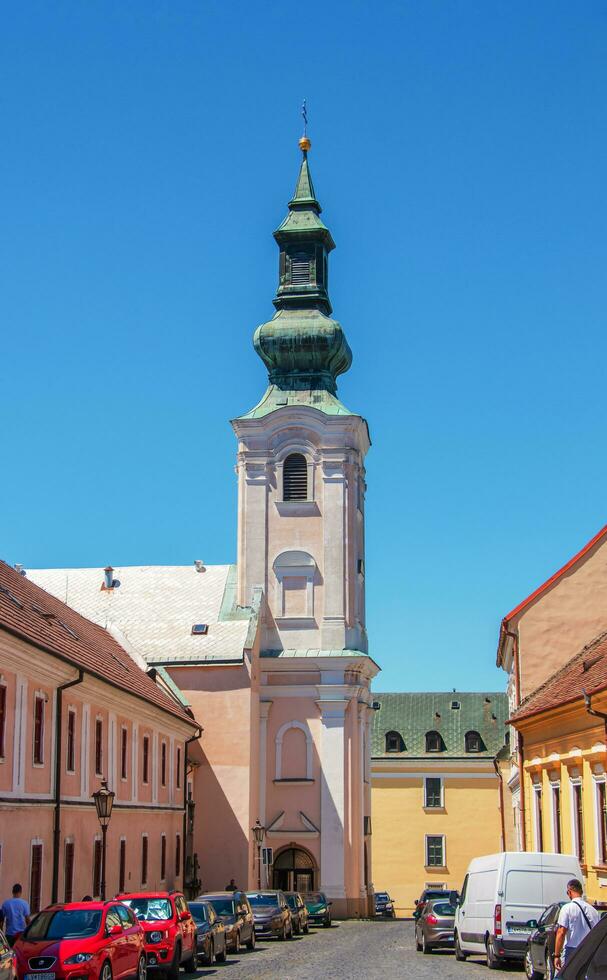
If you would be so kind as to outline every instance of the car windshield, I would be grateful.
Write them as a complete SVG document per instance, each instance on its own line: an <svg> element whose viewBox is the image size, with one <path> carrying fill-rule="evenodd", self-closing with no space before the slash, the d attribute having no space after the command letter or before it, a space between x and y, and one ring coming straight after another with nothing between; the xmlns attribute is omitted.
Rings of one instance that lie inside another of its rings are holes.
<svg viewBox="0 0 607 980"><path fill-rule="evenodd" d="M207 908L204 903L189 903L189 908L195 922L204 923L208 921Z"/></svg>
<svg viewBox="0 0 607 980"><path fill-rule="evenodd" d="M378 901L382 901L384 902L389 900L389 896L388 893L383 893L379 892L381 893L376 893L376 900Z"/></svg>
<svg viewBox="0 0 607 980"><path fill-rule="evenodd" d="M172 910L170 900L163 898L134 898L123 900L123 903L132 909L135 914L140 920L149 921L165 921L172 918Z"/></svg>
<svg viewBox="0 0 607 980"><path fill-rule="evenodd" d="M86 938L94 935L99 931L102 914L101 910L47 910L39 913L29 926L25 935L28 940Z"/></svg>
<svg viewBox="0 0 607 980"><path fill-rule="evenodd" d="M442 916L455 916L455 909L450 903L446 902L436 902L432 904L431 911L437 915Z"/></svg>
<svg viewBox="0 0 607 980"><path fill-rule="evenodd" d="M325 904L326 900L324 894L320 893L312 893L306 896L306 902L312 904Z"/></svg>
<svg viewBox="0 0 607 980"><path fill-rule="evenodd" d="M278 906L278 897L276 894L268 893L263 893L247 893L247 897L252 907L269 906Z"/></svg>
<svg viewBox="0 0 607 980"><path fill-rule="evenodd" d="M214 898L209 900L209 902L213 907L216 913L221 916L235 915L234 904L234 900L230 898Z"/></svg>
<svg viewBox="0 0 607 980"><path fill-rule="evenodd" d="M287 902L289 906L291 909L295 909L298 907L297 904L297 900L296 896L292 895L288 895L287 898Z"/></svg>

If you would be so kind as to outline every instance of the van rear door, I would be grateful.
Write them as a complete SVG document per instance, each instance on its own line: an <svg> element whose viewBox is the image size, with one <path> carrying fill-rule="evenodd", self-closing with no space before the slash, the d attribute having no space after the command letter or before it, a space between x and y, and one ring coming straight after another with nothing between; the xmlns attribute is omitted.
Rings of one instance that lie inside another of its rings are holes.
<svg viewBox="0 0 607 980"><path fill-rule="evenodd" d="M516 863L509 867L506 863L503 887L502 908L502 926L504 939L525 942L531 931L527 925L529 919L539 919L548 904L556 899L545 901L544 896L542 866L540 856L516 853Z"/></svg>

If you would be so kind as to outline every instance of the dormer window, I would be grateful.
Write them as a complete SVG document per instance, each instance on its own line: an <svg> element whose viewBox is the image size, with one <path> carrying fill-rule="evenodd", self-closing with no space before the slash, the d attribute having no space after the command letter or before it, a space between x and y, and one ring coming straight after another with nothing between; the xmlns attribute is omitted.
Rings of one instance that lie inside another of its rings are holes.
<svg viewBox="0 0 607 980"><path fill-rule="evenodd" d="M405 743L400 733L396 731L389 731L385 737L385 752L396 753L405 751Z"/></svg>
<svg viewBox="0 0 607 980"><path fill-rule="evenodd" d="M426 733L425 737L426 753L444 751L445 747L442 737L438 731L430 731Z"/></svg>
<svg viewBox="0 0 607 980"><path fill-rule="evenodd" d="M299 453L292 453L285 459L283 469L283 501L298 500L308 500L308 484L307 461L303 454Z"/></svg>
<svg viewBox="0 0 607 980"><path fill-rule="evenodd" d="M486 750L485 746L481 737L477 731L468 731L465 736L465 749L466 753L479 753Z"/></svg>

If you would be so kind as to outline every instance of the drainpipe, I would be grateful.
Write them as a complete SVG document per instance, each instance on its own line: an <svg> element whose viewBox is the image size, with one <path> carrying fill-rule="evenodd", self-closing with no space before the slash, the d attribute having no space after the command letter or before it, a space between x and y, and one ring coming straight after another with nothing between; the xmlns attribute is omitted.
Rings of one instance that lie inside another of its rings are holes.
<svg viewBox="0 0 607 980"><path fill-rule="evenodd" d="M499 802L501 834L501 843L503 853L506 849L505 830L504 803L503 777L497 761L497 755L493 759L493 763L498 781Z"/></svg>
<svg viewBox="0 0 607 980"><path fill-rule="evenodd" d="M524 766L524 740L521 732L517 731L519 782L520 806L521 834L522 851L527 851L526 828L525 797ZM509 630L502 624L504 634L513 640L513 666L516 708L518 708L521 702L521 686L519 652L518 634Z"/></svg>
<svg viewBox="0 0 607 980"><path fill-rule="evenodd" d="M607 713L604 713L592 708L591 703L591 696L582 688L583 699L584 697L584 703L587 713L595 717L602 719L604 723L606 741L607 739Z"/></svg>
<svg viewBox="0 0 607 980"><path fill-rule="evenodd" d="M78 677L56 688L57 696L55 718L55 737L56 741L55 754L54 816L52 882L51 891L51 904L56 903L58 899L59 865L61 838L61 770L62 756L61 752L63 692L68 689L82 683L84 676L84 671L79 669Z"/></svg>
<svg viewBox="0 0 607 980"><path fill-rule="evenodd" d="M203 731L202 726L198 725L196 733L184 742L183 777L183 828L182 832L183 848L183 864L182 868L183 884L183 890L186 891L186 872L188 864L188 856L194 857L188 854L187 847L187 809L188 805L187 788L188 762L188 748L191 743L200 739Z"/></svg>

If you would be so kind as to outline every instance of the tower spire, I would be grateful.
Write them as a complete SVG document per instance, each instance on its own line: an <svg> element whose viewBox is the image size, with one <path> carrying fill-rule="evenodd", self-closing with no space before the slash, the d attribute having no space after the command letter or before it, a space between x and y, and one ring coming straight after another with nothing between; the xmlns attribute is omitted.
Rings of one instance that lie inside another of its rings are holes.
<svg viewBox="0 0 607 980"><path fill-rule="evenodd" d="M279 247L279 283L273 302L277 312L272 320L259 326L254 336L254 347L268 369L270 384L284 391L321 390L336 394L336 377L350 368L352 355L340 324L330 316L332 312L328 291L328 256L335 246L331 233L320 218L321 208L314 189L308 159L311 142L307 134L307 111L305 100L302 109L304 132L298 143L303 155L294 194L288 205L288 214L273 235Z"/></svg>

